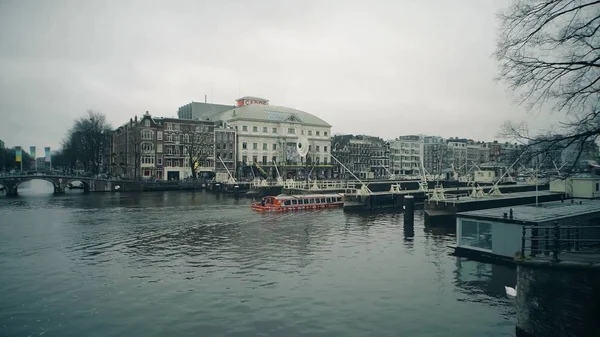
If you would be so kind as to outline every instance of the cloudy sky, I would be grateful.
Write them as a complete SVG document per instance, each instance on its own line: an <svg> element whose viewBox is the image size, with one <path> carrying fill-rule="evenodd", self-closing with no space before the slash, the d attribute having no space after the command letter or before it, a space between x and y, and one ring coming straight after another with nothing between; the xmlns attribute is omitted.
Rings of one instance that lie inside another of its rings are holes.
<svg viewBox="0 0 600 337"><path fill-rule="evenodd" d="M0 138L10 145L57 147L71 122L90 108L105 113L111 125L119 125L133 116L148 111L157 116L175 116L178 107L191 101L204 101L205 93L211 103L231 104L240 96L249 95L267 98L272 104L293 107L318 115L333 125L333 133L365 133L387 138L416 133L493 140L503 120L528 118L534 125L543 124L543 117L528 115L518 106L504 84L495 82L497 67L493 57L498 23L494 14L510 4L511 0L439 0L435 1L391 0L386 1L320 0L118 1L0 0Z"/></svg>

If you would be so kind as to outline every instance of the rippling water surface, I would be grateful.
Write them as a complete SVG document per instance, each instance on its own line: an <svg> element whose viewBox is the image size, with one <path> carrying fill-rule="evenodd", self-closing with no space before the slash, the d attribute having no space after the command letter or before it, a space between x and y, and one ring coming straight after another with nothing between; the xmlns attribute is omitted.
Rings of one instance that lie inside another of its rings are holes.
<svg viewBox="0 0 600 337"><path fill-rule="evenodd" d="M504 285L514 284L516 277L513 269L449 257L447 245L454 243L454 235L448 230L424 227L421 214L416 214L414 231L403 229L402 214L354 215L332 210L278 214L261 214L252 212L246 199L235 200L202 192L159 192L140 194L70 194L58 196L23 193L16 199L0 198L0 336L384 336L514 336L514 305L504 296Z"/></svg>

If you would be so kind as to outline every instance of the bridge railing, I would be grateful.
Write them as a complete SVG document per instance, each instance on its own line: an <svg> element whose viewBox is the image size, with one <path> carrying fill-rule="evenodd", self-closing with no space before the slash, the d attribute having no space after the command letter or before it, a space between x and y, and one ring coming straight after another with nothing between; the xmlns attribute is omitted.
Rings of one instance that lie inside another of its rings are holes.
<svg viewBox="0 0 600 337"><path fill-rule="evenodd" d="M523 226L522 230L521 249L521 257L534 257L542 255L547 256L552 255L552 260L556 262L560 261L560 254L567 252L575 252L583 254L600 254L600 225L591 225L583 226L576 222L574 225L561 226L556 222L551 226Z"/></svg>

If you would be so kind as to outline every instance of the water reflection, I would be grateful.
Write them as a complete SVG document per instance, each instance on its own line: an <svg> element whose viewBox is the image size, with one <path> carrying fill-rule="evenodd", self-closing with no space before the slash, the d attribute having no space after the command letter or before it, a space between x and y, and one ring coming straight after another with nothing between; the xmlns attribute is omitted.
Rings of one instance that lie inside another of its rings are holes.
<svg viewBox="0 0 600 337"><path fill-rule="evenodd" d="M415 227L404 227L402 213L348 214L339 209L279 214L253 213L249 207L250 200L219 197L203 192L151 192L142 194L96 193L39 198L27 197L0 200L0 268L4 271L0 276L0 321L17 320L0 327L0 335L38 335L42 330L63 336L128 335L136 336L195 335L230 336L236 331L245 336L277 331L276 335L295 336L303 335L344 336L365 334L446 336L450 330L461 336L497 336L513 334L514 324L503 319L510 307L482 284L498 276L489 265L457 260L449 255L448 245L455 241L452 230L424 227L422 212L415 212ZM44 299L53 299L51 311L43 311ZM52 326L36 320L39 316L57 323ZM82 316L81 311L92 310L97 314ZM435 322L424 322L423 317L437 317ZM57 326L68 322L69 330ZM505 281L495 281L493 288Z"/></svg>
<svg viewBox="0 0 600 337"><path fill-rule="evenodd" d="M454 273L455 277L454 283L464 296L458 300L463 301L484 303L505 308L503 316L513 318L516 311L514 307L514 301L507 298L504 286L514 286L516 283L516 268L511 266L489 264L468 260L464 258L456 258L456 268Z"/></svg>

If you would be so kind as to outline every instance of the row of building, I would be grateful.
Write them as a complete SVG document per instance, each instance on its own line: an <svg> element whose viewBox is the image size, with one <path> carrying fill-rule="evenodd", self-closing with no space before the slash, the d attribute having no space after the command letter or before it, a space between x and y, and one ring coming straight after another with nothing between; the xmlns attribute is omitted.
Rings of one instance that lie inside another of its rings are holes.
<svg viewBox="0 0 600 337"><path fill-rule="evenodd" d="M264 178L305 179L309 174L311 178L347 178L354 175L360 178L384 178L392 176L415 176L424 174L450 177L458 175L467 175L480 166L490 166L510 167L521 154L524 146L513 143L501 142L482 142L461 138L445 138L423 135L408 135L389 140L367 135L331 135L331 124L314 115L297 109L280 106L270 105L268 100L256 97L241 97L232 105L193 102L178 108L178 118L154 117L147 111L143 116L132 118L114 131L110 151L110 172L121 177L172 180L186 179L197 174L210 175L219 174L241 178ZM305 157L298 154L297 145L299 139L308 142L308 152ZM551 162L558 165L569 160L562 149L560 154ZM597 145L588 156L598 157Z"/></svg>
<svg viewBox="0 0 600 337"><path fill-rule="evenodd" d="M270 105L268 100L256 97L241 97L234 106L195 102L182 106L178 110L178 118L154 117L148 112L139 118L135 117L115 130L112 139L109 169L113 175L130 178L148 178L166 180L178 180L190 178L197 174L212 175L220 173L238 178L275 178L279 175L285 178L304 178L310 172L312 177L331 178L333 166L331 160L331 125L314 115L292 108ZM296 143L301 136L308 141L309 149L307 156L299 156Z"/></svg>

